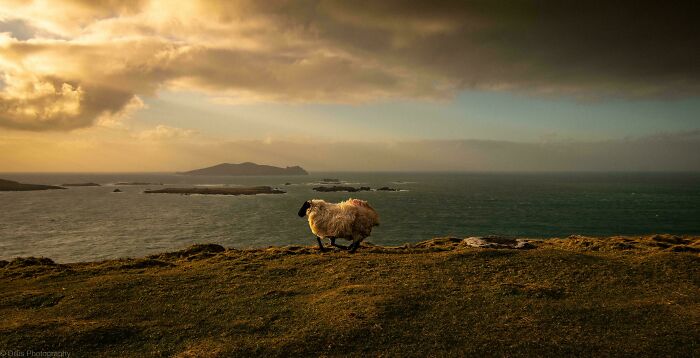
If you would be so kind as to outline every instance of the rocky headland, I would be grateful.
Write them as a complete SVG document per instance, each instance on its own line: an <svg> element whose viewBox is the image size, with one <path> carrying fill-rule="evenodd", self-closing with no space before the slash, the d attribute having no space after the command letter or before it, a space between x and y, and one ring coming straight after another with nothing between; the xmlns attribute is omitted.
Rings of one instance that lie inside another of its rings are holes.
<svg viewBox="0 0 700 358"><path fill-rule="evenodd" d="M0 179L0 191L26 191L43 190L66 189L66 188L59 186L46 185L36 184L27 184L9 180Z"/></svg>

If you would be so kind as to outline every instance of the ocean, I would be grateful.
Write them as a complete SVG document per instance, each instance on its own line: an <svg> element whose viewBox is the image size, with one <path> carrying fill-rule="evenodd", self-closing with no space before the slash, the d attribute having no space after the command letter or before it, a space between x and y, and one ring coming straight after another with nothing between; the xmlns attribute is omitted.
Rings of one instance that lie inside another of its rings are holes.
<svg viewBox="0 0 700 358"><path fill-rule="evenodd" d="M101 183L101 187L72 187L66 190L19 192L0 192L0 260L21 256L45 256L62 263L140 256L182 248L195 243L215 243L234 248L254 248L282 245L315 245L315 240L309 229L305 218L299 218L296 213L305 200L316 198L337 202L351 197L367 200L380 213L381 223L366 241L381 245L399 245L444 236L467 236L498 235L543 238L577 235L633 235L655 233L700 234L700 173L359 173L337 172L285 177L216 177L145 173L111 174L0 174L0 178L28 183L51 184L90 182ZM118 182L144 182L163 183L167 186L238 186L267 185L286 190L287 194L247 196L144 194L143 190L162 186L114 186ZM396 192L321 193L311 190L323 178L336 178L351 186L391 187L401 190ZM118 187L123 193L112 193Z"/></svg>

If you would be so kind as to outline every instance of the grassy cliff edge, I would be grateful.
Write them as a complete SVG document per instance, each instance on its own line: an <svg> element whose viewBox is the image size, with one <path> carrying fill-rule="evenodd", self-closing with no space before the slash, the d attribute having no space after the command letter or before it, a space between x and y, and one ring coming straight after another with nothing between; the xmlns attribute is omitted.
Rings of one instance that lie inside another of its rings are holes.
<svg viewBox="0 0 700 358"><path fill-rule="evenodd" d="M655 235L642 237L589 238L579 236L533 242L534 250L472 248L458 238L440 238L401 247L364 246L354 255L343 252L320 253L312 247L276 247L252 250L225 249L217 245L196 245L184 250L139 258L59 265L45 258L23 258L0 262L0 349L7 351L65 351L74 356L233 356L237 355L304 356L364 355L400 356L487 355L528 356L603 355L632 356L700 356L700 237Z"/></svg>

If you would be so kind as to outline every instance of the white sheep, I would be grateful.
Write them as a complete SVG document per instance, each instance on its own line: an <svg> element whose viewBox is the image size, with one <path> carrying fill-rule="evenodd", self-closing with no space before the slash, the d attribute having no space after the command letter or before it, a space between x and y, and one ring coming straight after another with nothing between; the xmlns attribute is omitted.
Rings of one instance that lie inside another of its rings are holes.
<svg viewBox="0 0 700 358"><path fill-rule="evenodd" d="M323 200L315 199L304 202L297 215L301 217L308 215L308 221L312 232L316 237L320 250L325 251L321 239L330 239L331 245L339 248L348 249L352 254L358 248L360 244L366 237L370 236L372 228L379 225L379 215L366 201L357 199L350 199L336 204L327 202ZM347 239L353 242L347 247L335 244L335 239L340 238Z"/></svg>

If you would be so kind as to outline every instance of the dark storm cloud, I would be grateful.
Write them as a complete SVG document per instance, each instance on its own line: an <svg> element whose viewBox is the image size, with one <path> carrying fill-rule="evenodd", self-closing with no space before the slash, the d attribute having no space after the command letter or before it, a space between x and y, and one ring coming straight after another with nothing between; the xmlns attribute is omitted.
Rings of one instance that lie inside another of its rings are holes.
<svg viewBox="0 0 700 358"><path fill-rule="evenodd" d="M461 88L494 89L515 89L527 92L577 95L598 97L609 95L636 97L697 95L700 88L700 24L696 17L700 10L700 2L596 1L454 1L422 2L387 1L321 3L318 11L329 15L316 17L315 22L330 41L376 56L386 62L410 68L420 68L458 81Z"/></svg>

